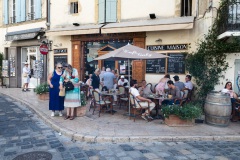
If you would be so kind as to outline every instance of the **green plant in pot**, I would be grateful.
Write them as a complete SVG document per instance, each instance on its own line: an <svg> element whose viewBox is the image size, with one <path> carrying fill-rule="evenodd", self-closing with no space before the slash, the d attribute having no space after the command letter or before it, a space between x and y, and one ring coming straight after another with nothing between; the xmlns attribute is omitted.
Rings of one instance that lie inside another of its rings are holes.
<svg viewBox="0 0 240 160"><path fill-rule="evenodd" d="M36 92L36 94L43 94L49 92L49 85L47 83L43 83L39 85L34 89L34 92Z"/></svg>
<svg viewBox="0 0 240 160"><path fill-rule="evenodd" d="M86 106L87 103L86 98L86 97L83 91L82 90L80 94L81 96L81 106Z"/></svg>
<svg viewBox="0 0 240 160"><path fill-rule="evenodd" d="M179 117L180 119L185 120L191 120L200 117L202 115L203 111L200 103L188 102L190 103L187 103L182 106L176 105L169 105L162 107L162 110L161 110L164 117L165 118L169 118L170 115L175 115Z"/></svg>

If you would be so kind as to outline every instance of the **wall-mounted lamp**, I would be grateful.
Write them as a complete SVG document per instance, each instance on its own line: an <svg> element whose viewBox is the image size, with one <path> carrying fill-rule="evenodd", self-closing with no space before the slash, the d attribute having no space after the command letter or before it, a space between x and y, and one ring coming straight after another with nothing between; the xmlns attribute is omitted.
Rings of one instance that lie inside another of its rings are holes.
<svg viewBox="0 0 240 160"><path fill-rule="evenodd" d="M150 15L149 13L150 19L155 19L156 17L155 13L151 13Z"/></svg>
<svg viewBox="0 0 240 160"><path fill-rule="evenodd" d="M160 42L158 43L162 42L162 39L158 38L160 39L155 40L155 42Z"/></svg>
<svg viewBox="0 0 240 160"><path fill-rule="evenodd" d="M74 26L79 26L81 24L77 23L73 23Z"/></svg>

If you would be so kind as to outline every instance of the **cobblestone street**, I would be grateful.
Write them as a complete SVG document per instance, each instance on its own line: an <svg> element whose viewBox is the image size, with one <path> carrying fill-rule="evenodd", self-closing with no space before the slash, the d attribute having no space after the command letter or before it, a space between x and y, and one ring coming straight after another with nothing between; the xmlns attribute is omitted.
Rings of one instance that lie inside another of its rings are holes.
<svg viewBox="0 0 240 160"><path fill-rule="evenodd" d="M172 142L139 143L112 144L114 143L90 143L74 141L58 133L49 127L30 110L25 106L18 102L8 97L0 96L0 160L11 160L19 155L29 152L36 151L45 151L52 154L52 160L57 160L90 159L95 160L99 159L124 160L134 160L157 159L175 160L176 159L182 160L187 159L220 159L218 160L231 159L235 160L240 158L240 142L208 141L204 141ZM78 127L82 127L80 123Z"/></svg>

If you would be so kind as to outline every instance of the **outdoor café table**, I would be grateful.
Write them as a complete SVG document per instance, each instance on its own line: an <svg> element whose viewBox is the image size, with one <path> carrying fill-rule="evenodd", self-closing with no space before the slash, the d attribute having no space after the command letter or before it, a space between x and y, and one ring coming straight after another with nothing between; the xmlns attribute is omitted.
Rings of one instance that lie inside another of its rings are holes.
<svg viewBox="0 0 240 160"><path fill-rule="evenodd" d="M158 114L160 113L158 111L160 107L159 102L159 100L163 100L161 101L167 100L171 100L168 98L166 98L162 96L153 94L149 94L148 96L147 94L147 98L152 99L150 100L154 100L153 101L156 105L155 109L156 107L156 116L153 118L158 119L162 119L162 116Z"/></svg>
<svg viewBox="0 0 240 160"><path fill-rule="evenodd" d="M121 93L118 91L111 92L107 91L102 91L101 94L103 96L109 96L110 97L110 101L112 105L113 104L114 98L114 96L119 96L124 94L125 93ZM112 112L116 113L115 112L117 111L113 110L113 108L112 106Z"/></svg>

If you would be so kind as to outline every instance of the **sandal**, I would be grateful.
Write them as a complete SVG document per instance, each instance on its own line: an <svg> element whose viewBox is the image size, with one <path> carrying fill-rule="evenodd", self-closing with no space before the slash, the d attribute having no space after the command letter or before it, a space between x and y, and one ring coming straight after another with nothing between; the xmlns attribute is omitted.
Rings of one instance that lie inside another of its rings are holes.
<svg viewBox="0 0 240 160"><path fill-rule="evenodd" d="M73 120L74 118L72 115L69 119L69 120Z"/></svg>
<svg viewBox="0 0 240 160"><path fill-rule="evenodd" d="M70 118L70 116L67 116L63 119L66 120Z"/></svg>

